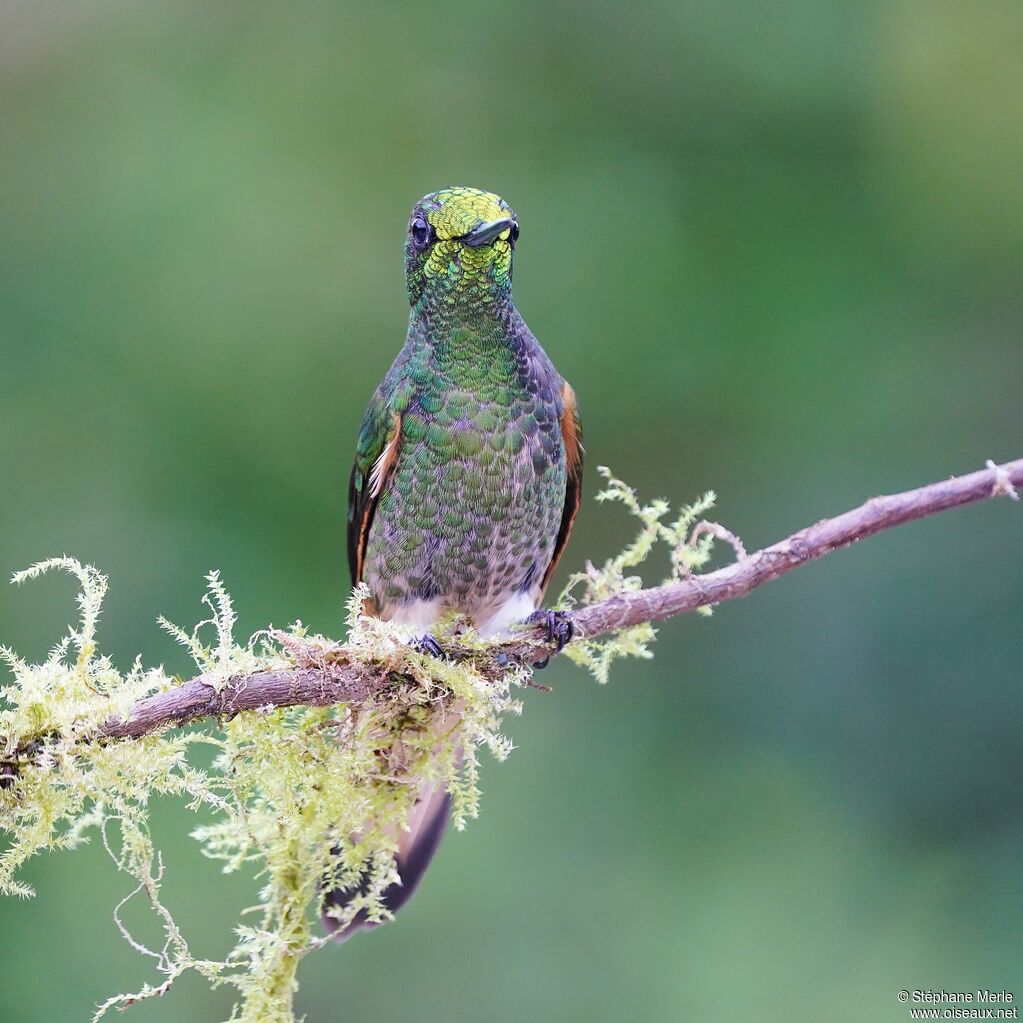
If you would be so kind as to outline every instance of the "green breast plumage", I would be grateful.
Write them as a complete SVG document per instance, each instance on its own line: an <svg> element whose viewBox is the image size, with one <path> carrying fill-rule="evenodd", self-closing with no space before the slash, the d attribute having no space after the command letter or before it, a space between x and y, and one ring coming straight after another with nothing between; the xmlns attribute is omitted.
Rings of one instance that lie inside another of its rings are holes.
<svg viewBox="0 0 1023 1023"><path fill-rule="evenodd" d="M379 389L364 422L364 430L390 429L399 422L397 445L367 533L363 572L379 612L388 618L426 619L452 609L484 622L519 593L536 606L542 582L552 558L565 508L567 480L566 450L562 433L563 381L511 304L497 315L469 325L412 315L407 343Z"/></svg>

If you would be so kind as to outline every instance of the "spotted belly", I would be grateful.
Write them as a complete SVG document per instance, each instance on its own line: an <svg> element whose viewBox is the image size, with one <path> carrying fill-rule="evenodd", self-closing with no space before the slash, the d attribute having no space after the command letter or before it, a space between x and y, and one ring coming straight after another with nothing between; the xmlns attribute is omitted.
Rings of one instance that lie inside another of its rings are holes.
<svg viewBox="0 0 1023 1023"><path fill-rule="evenodd" d="M566 486L565 455L560 437L537 432L531 437L513 429L482 434L467 431L443 444L431 444L427 430L421 442L403 448L377 506L368 537L364 574L380 616L424 631L449 611L465 614L485 633L496 633L527 616L541 602L543 578L552 559L564 506Z"/></svg>

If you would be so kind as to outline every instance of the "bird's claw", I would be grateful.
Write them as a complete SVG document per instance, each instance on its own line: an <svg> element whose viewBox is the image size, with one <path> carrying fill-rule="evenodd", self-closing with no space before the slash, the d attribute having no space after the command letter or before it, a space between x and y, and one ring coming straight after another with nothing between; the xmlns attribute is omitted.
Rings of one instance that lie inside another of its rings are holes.
<svg viewBox="0 0 1023 1023"><path fill-rule="evenodd" d="M540 609L531 614L526 620L526 625L541 626L545 629L547 642L554 644L554 651L544 659L533 664L534 669L544 669L548 664L552 655L561 652L567 643L573 638L574 628L570 617L567 612L544 609Z"/></svg>
<svg viewBox="0 0 1023 1023"><path fill-rule="evenodd" d="M427 633L411 640L409 644L413 649L420 653L429 655L438 658L444 658L444 653L443 648L432 634Z"/></svg>

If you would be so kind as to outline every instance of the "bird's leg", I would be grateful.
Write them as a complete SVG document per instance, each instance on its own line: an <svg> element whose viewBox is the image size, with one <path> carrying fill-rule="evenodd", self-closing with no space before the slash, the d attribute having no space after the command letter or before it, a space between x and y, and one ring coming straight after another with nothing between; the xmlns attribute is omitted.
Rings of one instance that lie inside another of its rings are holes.
<svg viewBox="0 0 1023 1023"><path fill-rule="evenodd" d="M431 633L426 633L421 636L413 638L408 644L419 653L423 653L438 658L444 658L444 653L443 649L435 637Z"/></svg>
<svg viewBox="0 0 1023 1023"><path fill-rule="evenodd" d="M526 620L527 625L540 625L545 629L547 641L555 645L554 654L560 653L573 636L574 630L571 619L567 612L544 609L539 609L531 614ZM541 661L534 663L533 667L538 670L546 667L552 655L549 655Z"/></svg>

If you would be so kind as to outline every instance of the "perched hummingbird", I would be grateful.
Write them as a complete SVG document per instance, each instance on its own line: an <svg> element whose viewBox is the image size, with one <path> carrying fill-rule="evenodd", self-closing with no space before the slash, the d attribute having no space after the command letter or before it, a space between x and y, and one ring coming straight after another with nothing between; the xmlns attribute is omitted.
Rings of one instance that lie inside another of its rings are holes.
<svg viewBox="0 0 1023 1023"><path fill-rule="evenodd" d="M556 612L537 610L571 531L580 501L582 468L581 426L574 391L559 374L511 301L512 262L520 228L513 210L498 195L466 187L448 187L424 197L412 210L405 247L406 282L411 308L406 343L376 391L362 419L349 489L348 553L353 585L365 580L370 592L368 612L413 629L422 648L440 653L429 629L448 612L464 614L483 635L499 636L511 625L525 620L542 623L559 648L571 637L567 620ZM442 790L424 783L396 861L401 882L386 889L383 903L394 913L410 898L439 843L449 813L449 796ZM324 920L340 940L369 925L362 914L342 930L330 916ZM323 908L345 906L356 890L327 892Z"/></svg>

